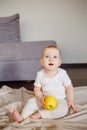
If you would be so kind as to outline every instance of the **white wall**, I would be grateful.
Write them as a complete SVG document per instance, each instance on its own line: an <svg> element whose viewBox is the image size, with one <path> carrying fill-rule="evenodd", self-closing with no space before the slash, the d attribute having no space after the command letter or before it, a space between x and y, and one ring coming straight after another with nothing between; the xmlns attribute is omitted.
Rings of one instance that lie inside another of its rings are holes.
<svg viewBox="0 0 87 130"><path fill-rule="evenodd" d="M87 63L87 0L0 0L0 17L13 15L15 13L19 13L20 15L20 21L21 37L22 41L26 41L45 40L55 40L60 48L62 52L62 55L63 63Z"/></svg>

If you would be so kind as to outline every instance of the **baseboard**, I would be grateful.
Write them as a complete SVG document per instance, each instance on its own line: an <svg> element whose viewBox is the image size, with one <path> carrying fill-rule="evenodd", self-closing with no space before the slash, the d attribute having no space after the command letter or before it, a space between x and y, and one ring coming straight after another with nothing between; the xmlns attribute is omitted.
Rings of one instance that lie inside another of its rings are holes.
<svg viewBox="0 0 87 130"><path fill-rule="evenodd" d="M63 68L87 68L87 63L64 63L60 66Z"/></svg>

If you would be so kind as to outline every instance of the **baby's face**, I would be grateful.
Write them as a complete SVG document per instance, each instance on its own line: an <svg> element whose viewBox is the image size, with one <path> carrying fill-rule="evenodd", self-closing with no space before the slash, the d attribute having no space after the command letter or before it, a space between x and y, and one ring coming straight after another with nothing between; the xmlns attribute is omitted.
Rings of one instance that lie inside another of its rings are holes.
<svg viewBox="0 0 87 130"><path fill-rule="evenodd" d="M53 70L58 68L61 64L60 52L59 51L57 48L46 48L43 53L42 60L41 58L41 63L44 68L48 70Z"/></svg>

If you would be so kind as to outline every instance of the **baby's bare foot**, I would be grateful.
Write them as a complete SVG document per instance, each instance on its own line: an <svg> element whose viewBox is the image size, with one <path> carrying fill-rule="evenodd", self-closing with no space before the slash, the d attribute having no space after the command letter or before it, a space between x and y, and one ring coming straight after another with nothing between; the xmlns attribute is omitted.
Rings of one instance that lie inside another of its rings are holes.
<svg viewBox="0 0 87 130"><path fill-rule="evenodd" d="M14 109L13 114L13 118L16 122L20 123L23 119L22 117L16 109Z"/></svg>
<svg viewBox="0 0 87 130"><path fill-rule="evenodd" d="M38 112L35 113L29 116L31 118L36 119L40 119L41 117L40 113Z"/></svg>

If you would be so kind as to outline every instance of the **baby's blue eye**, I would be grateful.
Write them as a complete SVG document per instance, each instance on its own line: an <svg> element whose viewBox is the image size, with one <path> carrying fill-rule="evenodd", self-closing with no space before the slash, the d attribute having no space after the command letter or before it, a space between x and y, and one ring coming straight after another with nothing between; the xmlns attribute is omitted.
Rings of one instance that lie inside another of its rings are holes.
<svg viewBox="0 0 87 130"><path fill-rule="evenodd" d="M47 58L50 56L47 56L49 55L45 56Z"/></svg>
<svg viewBox="0 0 87 130"><path fill-rule="evenodd" d="M57 56L54 56L54 58L57 58Z"/></svg>

